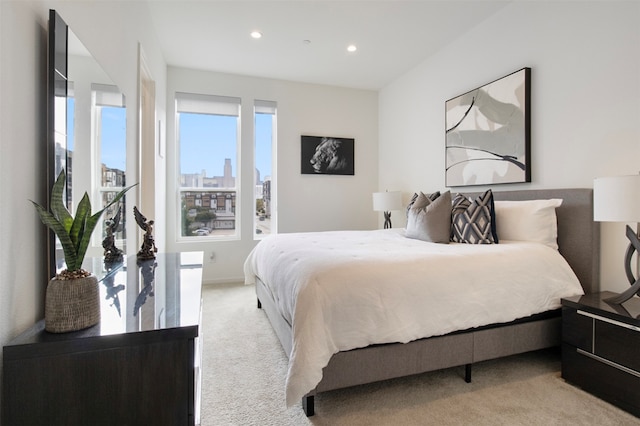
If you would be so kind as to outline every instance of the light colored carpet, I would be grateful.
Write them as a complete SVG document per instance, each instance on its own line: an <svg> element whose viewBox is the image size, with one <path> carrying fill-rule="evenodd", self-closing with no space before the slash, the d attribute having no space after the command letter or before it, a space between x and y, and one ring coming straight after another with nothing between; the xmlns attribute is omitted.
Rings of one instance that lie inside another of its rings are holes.
<svg viewBox="0 0 640 426"><path fill-rule="evenodd" d="M231 285L227 286L205 286L203 290L204 307L202 333L204 339L201 426L255 425L535 425L640 425L640 420L623 411L568 384L560 376L559 351L540 351L476 364L473 368L473 381L469 384L463 381L464 368L460 367L399 379L324 393L316 396L316 415L307 419L299 405L288 409L284 402L284 380L287 368L287 358L263 311L257 309L254 286Z"/></svg>

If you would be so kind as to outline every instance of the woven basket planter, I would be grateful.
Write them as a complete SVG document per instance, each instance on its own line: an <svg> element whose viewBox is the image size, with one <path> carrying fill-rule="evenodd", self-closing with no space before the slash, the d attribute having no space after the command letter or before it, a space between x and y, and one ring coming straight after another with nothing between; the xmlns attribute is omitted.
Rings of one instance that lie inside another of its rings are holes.
<svg viewBox="0 0 640 426"><path fill-rule="evenodd" d="M98 280L94 274L87 277L69 280L60 280L54 277L50 281L46 290L45 311L45 329L50 332L61 333L80 330L97 324L100 320L100 301Z"/></svg>

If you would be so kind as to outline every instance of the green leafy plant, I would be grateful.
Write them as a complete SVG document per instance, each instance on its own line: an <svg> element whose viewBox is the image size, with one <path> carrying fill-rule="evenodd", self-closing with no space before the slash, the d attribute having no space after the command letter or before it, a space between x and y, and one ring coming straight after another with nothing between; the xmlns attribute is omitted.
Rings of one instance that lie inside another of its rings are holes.
<svg viewBox="0 0 640 426"><path fill-rule="evenodd" d="M74 276L73 272L82 271L82 266L90 241L91 236L103 212L122 198L127 191L137 184L132 185L120 191L112 201L101 210L93 214L91 212L91 203L86 192L77 206L75 218L70 214L64 203L64 191L66 184L66 174L63 168L52 188L49 211L34 201L30 200L34 205L43 223L56 234L62 246L67 267L67 276ZM63 270L58 276L65 275ZM77 276L82 274L75 274Z"/></svg>

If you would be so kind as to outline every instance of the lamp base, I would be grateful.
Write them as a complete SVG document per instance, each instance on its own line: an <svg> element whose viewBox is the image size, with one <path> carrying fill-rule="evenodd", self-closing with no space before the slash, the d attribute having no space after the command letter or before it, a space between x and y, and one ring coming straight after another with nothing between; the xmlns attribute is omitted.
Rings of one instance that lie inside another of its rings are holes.
<svg viewBox="0 0 640 426"><path fill-rule="evenodd" d="M384 215L385 220L384 225L384 229L388 229L392 228L391 219L391 213L390 211L386 211L383 213Z"/></svg>
<svg viewBox="0 0 640 426"><path fill-rule="evenodd" d="M640 291L640 277L636 278L632 272L631 263L632 257L635 251L640 252L640 240L635 232L627 224L626 229L626 235L630 242L625 255L625 271L628 280L631 285L630 288L614 297L603 299L606 302L612 304L621 304L628 300Z"/></svg>

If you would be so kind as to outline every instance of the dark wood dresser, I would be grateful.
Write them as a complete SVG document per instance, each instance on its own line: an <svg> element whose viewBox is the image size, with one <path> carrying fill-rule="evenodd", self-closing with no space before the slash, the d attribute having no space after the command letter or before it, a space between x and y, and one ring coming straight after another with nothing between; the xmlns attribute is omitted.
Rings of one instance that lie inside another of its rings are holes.
<svg viewBox="0 0 640 426"><path fill-rule="evenodd" d="M77 332L54 334L44 331L44 319L3 347L2 425L193 425L199 423L201 345L199 339L201 316L202 252L158 254L155 260L136 262L136 256L129 257L124 263L108 269L102 264L102 259L88 259L83 266L93 271L100 279L101 309L101 323Z"/></svg>
<svg viewBox="0 0 640 426"><path fill-rule="evenodd" d="M640 298L634 297L621 305L610 305L602 300L616 294L609 292L604 292L562 299L562 377L569 382L635 415L640 417Z"/></svg>

